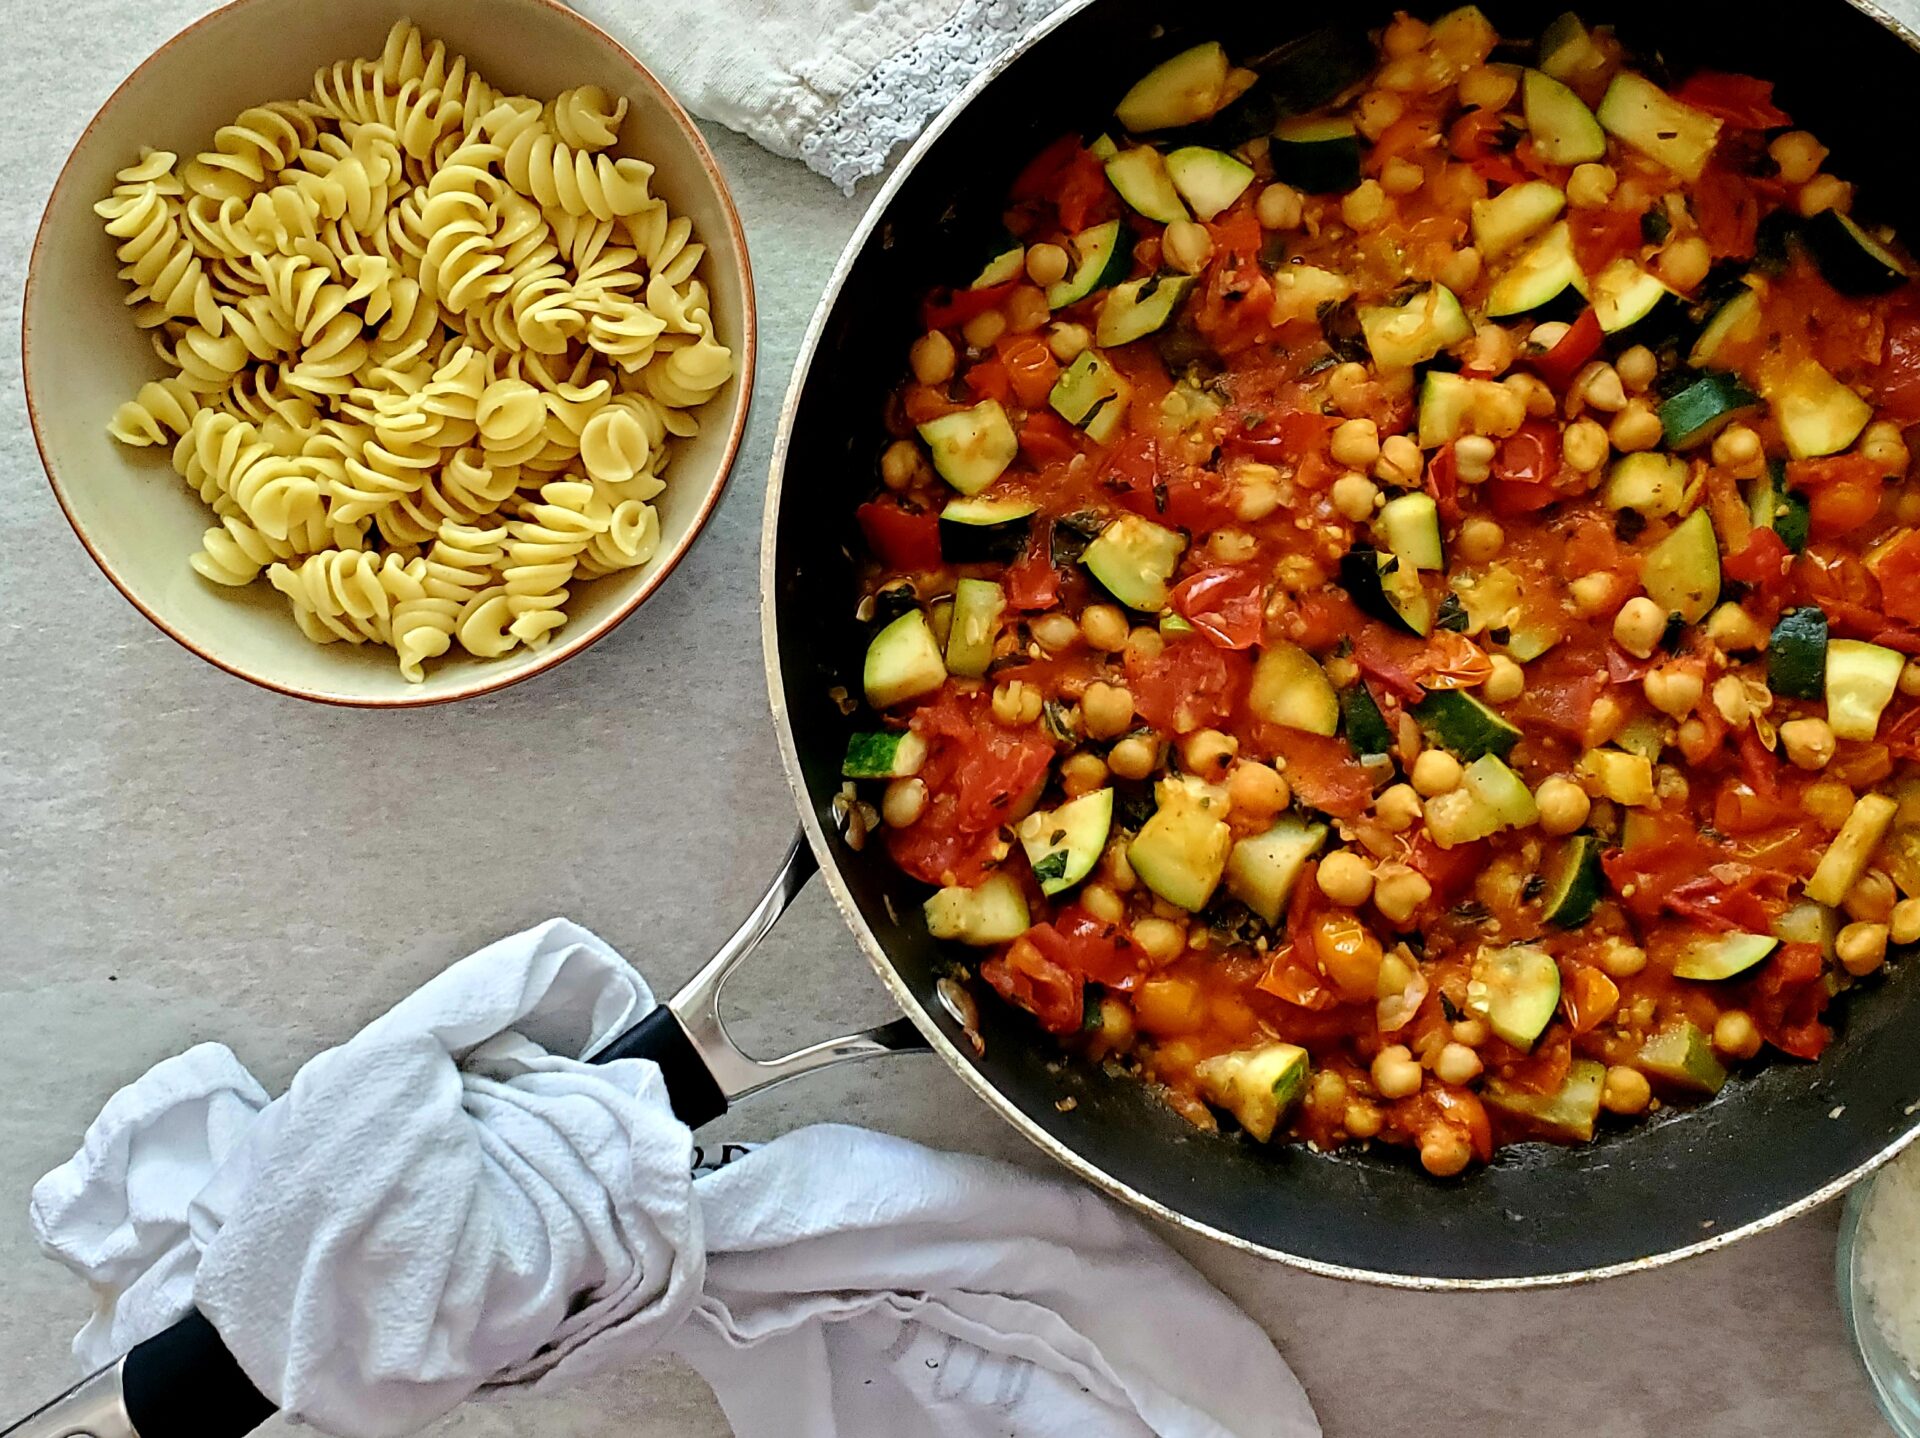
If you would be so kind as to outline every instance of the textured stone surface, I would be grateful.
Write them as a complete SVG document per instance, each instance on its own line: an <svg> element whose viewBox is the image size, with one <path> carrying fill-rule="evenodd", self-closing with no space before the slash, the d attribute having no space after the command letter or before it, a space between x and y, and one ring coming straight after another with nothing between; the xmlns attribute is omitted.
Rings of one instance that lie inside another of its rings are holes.
<svg viewBox="0 0 1920 1438"><path fill-rule="evenodd" d="M203 8L193 0L6 6L8 124L0 129L0 369L0 698L0 1416L65 1382L68 1337L86 1313L86 1293L34 1252L23 1211L32 1180L63 1158L107 1094L152 1061L204 1038L225 1039L270 1086L458 954L558 911L599 930L670 991L733 927L787 842L792 814L765 710L753 584L764 465L795 345L861 203L723 133L713 137L738 193L758 269L764 350L755 418L728 497L702 544L672 581L619 633L554 673L493 698L410 714L346 713L273 696L222 675L171 644L118 597L76 545L45 488L25 425L15 344L26 250L45 195L69 144L122 73ZM1439 1434L1835 1438L1872 1432L1875 1420L1831 1297L1832 1212L1681 1268L1569 1292L1429 1297L1339 1285L1182 1240L1181 1247L1265 1323L1307 1384L1331 1434L1365 1438L1404 1428ZM1030 1152L932 1060L910 1060L815 1079L757 1100L713 1136L752 1137L831 1117L1025 1162ZM820 891L804 896L733 993L743 1036L768 1048L885 1017L886 1002ZM709 1438L728 1429L699 1379L663 1361L545 1400L476 1405L441 1426L462 1437Z"/></svg>

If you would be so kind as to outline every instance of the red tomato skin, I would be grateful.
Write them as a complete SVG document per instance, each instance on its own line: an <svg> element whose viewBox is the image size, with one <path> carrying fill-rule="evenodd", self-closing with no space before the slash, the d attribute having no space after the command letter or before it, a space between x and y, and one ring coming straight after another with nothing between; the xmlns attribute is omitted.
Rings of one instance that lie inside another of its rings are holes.
<svg viewBox="0 0 1920 1438"><path fill-rule="evenodd" d="M1887 314L1884 355L1872 378L1878 406L1884 416L1903 424L1920 423L1920 289L1911 286L1897 299Z"/></svg>
<svg viewBox="0 0 1920 1438"><path fill-rule="evenodd" d="M930 794L921 818L910 827L887 830L888 848L898 866L922 882L975 884L993 870L997 830L1017 803L1045 778L1054 746L1034 728L1010 729L993 721L985 692L962 694L948 690L915 710L910 726L929 742L929 753L920 775Z"/></svg>
<svg viewBox="0 0 1920 1438"><path fill-rule="evenodd" d="M1747 75L1713 70L1698 70L1672 93L1685 104L1721 119L1736 129L1763 130L1785 127L1792 123L1791 117L1772 102L1773 82Z"/></svg>
<svg viewBox="0 0 1920 1438"><path fill-rule="evenodd" d="M1124 663L1137 714L1166 732L1180 734L1225 722L1237 709L1251 675L1251 661L1242 654L1220 648L1204 638L1195 635L1167 645L1159 655L1148 660L1129 647Z"/></svg>
<svg viewBox="0 0 1920 1438"><path fill-rule="evenodd" d="M937 569L942 562L938 517L932 511L909 511L893 500L877 499L857 507L856 519L870 551L889 567L907 570Z"/></svg>
<svg viewBox="0 0 1920 1438"><path fill-rule="evenodd" d="M1809 535L1815 541L1833 540L1852 533L1872 521L1878 512L1883 487L1879 480L1866 481L1847 479L1823 485L1812 490L1809 496Z"/></svg>
<svg viewBox="0 0 1920 1438"><path fill-rule="evenodd" d="M1530 361L1532 368L1554 391L1563 392L1570 386L1575 374L1597 354L1604 340L1604 333L1594 311L1590 307L1584 310L1565 335L1548 351Z"/></svg>
<svg viewBox="0 0 1920 1438"><path fill-rule="evenodd" d="M1909 531L1884 552L1878 555L1873 565L1873 571L1880 585L1883 608L1888 617L1910 624L1920 624L1920 531Z"/></svg>
<svg viewBox="0 0 1920 1438"><path fill-rule="evenodd" d="M1023 421L1019 433L1019 445L1031 463L1040 468L1070 460L1079 452L1078 433L1050 409L1036 409Z"/></svg>
<svg viewBox="0 0 1920 1438"><path fill-rule="evenodd" d="M987 311L997 308L1016 286L1017 281L1010 281L1002 284L975 289L956 290L945 288L935 290L923 305L922 326L928 330L949 328L961 325Z"/></svg>
<svg viewBox="0 0 1920 1438"><path fill-rule="evenodd" d="M1202 636L1224 649L1245 650L1258 642L1264 629L1265 577L1259 569L1249 566L1204 569L1193 574L1176 586L1170 596L1171 607L1190 622Z"/></svg>

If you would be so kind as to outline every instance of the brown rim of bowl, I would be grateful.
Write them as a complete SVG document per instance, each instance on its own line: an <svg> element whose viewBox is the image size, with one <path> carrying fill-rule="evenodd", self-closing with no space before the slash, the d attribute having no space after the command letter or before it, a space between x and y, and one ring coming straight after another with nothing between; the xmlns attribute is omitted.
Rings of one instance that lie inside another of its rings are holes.
<svg viewBox="0 0 1920 1438"><path fill-rule="evenodd" d="M744 232L729 185L705 139L675 96L620 42L591 21L554 0L529 0L549 13L584 30L612 50L661 101L692 146L721 203L728 242L742 279L742 352L737 358L734 410L720 467L695 519L678 544L659 557L631 599L590 628L553 647L536 662L515 673L477 679L452 690L387 698L359 698L313 691L276 681L222 660L165 621L133 592L89 538L77 519L47 453L42 435L34 382L31 319L41 251L48 238L48 219L57 196L67 183L78 151L128 86L164 54L210 22L230 12L269 0L230 0L176 33L131 71L102 103L75 142L52 187L31 248L21 316L22 381L36 452L58 505L85 551L124 598L153 625L184 648L223 671L262 688L301 699L349 708L399 709L437 705L501 690L543 673L593 645L630 616L663 583L701 535L729 484L751 408L757 348L756 293Z"/></svg>

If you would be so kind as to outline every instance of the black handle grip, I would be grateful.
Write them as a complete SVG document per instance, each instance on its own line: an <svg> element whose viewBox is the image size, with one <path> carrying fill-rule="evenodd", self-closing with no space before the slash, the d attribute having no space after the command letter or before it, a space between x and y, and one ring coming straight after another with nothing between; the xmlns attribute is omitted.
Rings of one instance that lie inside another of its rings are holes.
<svg viewBox="0 0 1920 1438"><path fill-rule="evenodd" d="M625 1031L587 1061L597 1065L628 1057L653 1060L660 1069L675 1117L695 1130L727 1112L728 1101L704 1059L673 1010L661 1003L637 1024Z"/></svg>

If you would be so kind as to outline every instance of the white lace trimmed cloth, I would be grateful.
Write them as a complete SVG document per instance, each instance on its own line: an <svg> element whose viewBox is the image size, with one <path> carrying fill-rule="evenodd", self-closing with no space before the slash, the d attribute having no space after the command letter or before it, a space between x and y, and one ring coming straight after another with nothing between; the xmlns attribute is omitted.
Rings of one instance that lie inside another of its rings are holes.
<svg viewBox="0 0 1920 1438"><path fill-rule="evenodd" d="M573 0L575 7L621 39L695 115L723 123L781 155L799 159L849 194L858 181L881 171L894 148L914 137L975 75L1057 7L1061 0L643 0Z"/></svg>

